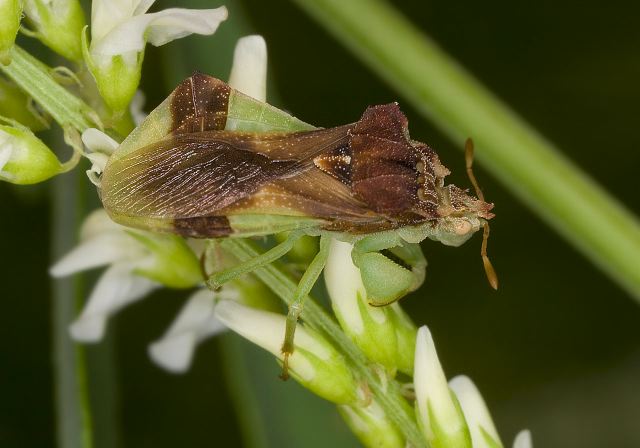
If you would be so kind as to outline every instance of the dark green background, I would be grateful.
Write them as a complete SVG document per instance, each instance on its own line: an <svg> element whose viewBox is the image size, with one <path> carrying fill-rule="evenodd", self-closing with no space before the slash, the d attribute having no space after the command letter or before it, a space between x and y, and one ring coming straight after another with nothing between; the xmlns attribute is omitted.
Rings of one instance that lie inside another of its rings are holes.
<svg viewBox="0 0 640 448"><path fill-rule="evenodd" d="M532 429L535 447L640 447L640 307L480 168L476 172L487 197L496 204L489 249L502 283L499 292L490 291L482 272L478 237L456 250L429 241L422 246L430 263L424 287L401 302L416 322L431 327L446 375L468 374L483 392L506 446L523 426ZM488 2L401 1L393 2L421 28L620 200L637 213L639 209L637 183L640 160L640 27L640 2ZM244 441L236 413L263 416L246 422L253 427L252 436L279 447L351 446L355 443L330 406L290 382L282 383L276 377L279 367L266 356L230 335L209 341L198 349L192 369L186 375L169 375L149 362L145 346L164 332L187 294L164 291L122 311L109 327L115 362L114 420L120 429L105 436L98 427L99 446L160 447L238 446ZM212 37L193 37L147 52L142 85L151 108L167 95L178 80L198 69L226 79L235 37L257 31L264 36L269 46L270 94L274 102L307 122L326 127L356 120L367 105L398 100L409 117L411 136L436 148L456 183L466 185L460 142L449 141L291 2L247 0L230 2L231 19ZM51 288L46 272L50 263L50 183L31 187L0 186L0 269L2 308L0 315L0 447L49 446L55 444L50 332ZM93 196L88 180L80 180L90 203ZM205 7L221 4L202 0L183 3ZM94 396L94 405L111 413L111 407ZM88 355L105 356L100 347L90 347ZM106 376L107 369L94 369L93 379ZM178 6L178 2L161 1L157 7ZM230 397L248 399L239 408ZM250 372L244 382L243 362Z"/></svg>

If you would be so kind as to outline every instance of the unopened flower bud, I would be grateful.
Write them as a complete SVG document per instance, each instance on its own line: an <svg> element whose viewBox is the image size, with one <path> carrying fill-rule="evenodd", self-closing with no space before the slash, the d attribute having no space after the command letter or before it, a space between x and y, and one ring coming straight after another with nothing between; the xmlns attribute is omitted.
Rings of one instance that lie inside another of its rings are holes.
<svg viewBox="0 0 640 448"><path fill-rule="evenodd" d="M0 63L7 65L11 62L10 53L15 41L17 33L20 27L20 23L22 12L22 4L20 0L0 0Z"/></svg>
<svg viewBox="0 0 640 448"><path fill-rule="evenodd" d="M338 404L356 404L358 386L342 355L317 333L302 324L298 324L295 336L294 352L289 357L288 364L291 375L302 385L323 398ZM215 315L225 325L242 336L270 352L279 359L283 359L281 348L285 332L285 316L275 313L250 308L233 301L223 300L215 307Z"/></svg>
<svg viewBox="0 0 640 448"><path fill-rule="evenodd" d="M389 419L380 405L374 399L368 406L364 407L353 405L342 405L337 408L351 429L365 447L386 448L403 448L406 446L403 438L397 428Z"/></svg>
<svg viewBox="0 0 640 448"><path fill-rule="evenodd" d="M532 448L533 446L531 432L525 429L521 431L517 434L513 444L513 448Z"/></svg>
<svg viewBox="0 0 640 448"><path fill-rule="evenodd" d="M414 383L416 399L416 411L419 425L429 445L434 448L449 447L472 448L471 437L462 411L454 395L449 388L443 371L439 361L431 334L427 327L423 326L418 331L416 345L414 376Z"/></svg>
<svg viewBox="0 0 640 448"><path fill-rule="evenodd" d="M85 24L85 19L83 11L78 0L24 0L24 9L26 16L32 28L28 33L39 39L46 45L57 53L72 61L82 61L81 34Z"/></svg>
<svg viewBox="0 0 640 448"><path fill-rule="evenodd" d="M65 168L50 149L27 128L20 126L0 125L0 179L15 184L33 184L43 181L63 172Z"/></svg>
<svg viewBox="0 0 640 448"><path fill-rule="evenodd" d="M483 398L473 382L467 376L459 375L450 380L449 385L456 396L462 410L470 432L473 445L474 448L502 448L502 444L488 409Z"/></svg>

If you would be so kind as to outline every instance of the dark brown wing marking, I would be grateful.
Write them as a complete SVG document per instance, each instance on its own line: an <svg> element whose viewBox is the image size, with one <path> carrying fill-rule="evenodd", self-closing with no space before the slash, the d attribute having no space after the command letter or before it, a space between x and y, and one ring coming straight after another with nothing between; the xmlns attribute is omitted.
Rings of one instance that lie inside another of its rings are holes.
<svg viewBox="0 0 640 448"><path fill-rule="evenodd" d="M257 134L222 131L211 131L175 135L131 153L108 164L102 177L101 194L106 210L118 215L174 219L223 214L220 210L249 196L276 180L296 176L312 167L312 155L322 151L331 151L335 146L344 145L348 136L344 128L333 128L328 130L288 134Z"/></svg>
<svg viewBox="0 0 640 448"><path fill-rule="evenodd" d="M175 232L180 235L185 237L200 238L204 237L208 238L221 237L227 236L233 233L233 229L231 227L228 219L224 216L205 216L203 217L183 218L175 219L173 223Z"/></svg>
<svg viewBox="0 0 640 448"><path fill-rule="evenodd" d="M174 90L171 105L172 125L171 130L176 134L180 134L213 130L221 130L225 128L227 116L229 97L231 89L227 84L215 78L197 73L186 79Z"/></svg>
<svg viewBox="0 0 640 448"><path fill-rule="evenodd" d="M190 218L209 215L253 193L266 183L276 178L292 174L291 167L296 164L295 160L272 160L261 154L237 148L224 139L200 141L193 141L188 134L167 139L137 151L108 165L102 178L101 195L105 208L113 213L128 216L140 216L154 218Z"/></svg>

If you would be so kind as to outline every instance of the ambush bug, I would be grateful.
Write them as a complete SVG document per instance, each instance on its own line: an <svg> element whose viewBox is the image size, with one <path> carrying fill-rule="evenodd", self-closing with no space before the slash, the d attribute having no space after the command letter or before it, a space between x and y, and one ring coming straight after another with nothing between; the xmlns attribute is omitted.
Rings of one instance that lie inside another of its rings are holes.
<svg viewBox="0 0 640 448"><path fill-rule="evenodd" d="M292 352L295 327L305 299L324 267L331 238L353 243L352 259L360 270L370 304L378 306L389 304L422 284L426 262L418 245L425 237L456 247L484 227L482 256L491 285L497 288L497 278L485 252L493 204L485 202L471 169L473 147L469 139L466 148L467 171L477 193L478 199L452 184L445 185L444 178L450 173L430 147L409 138L407 120L396 103L368 107L357 123L319 130L269 105L250 98L221 81L207 75L196 74L185 80L131 133L110 158L101 179L100 192L103 205L113 220L127 226L197 238L252 237L288 232L288 238L256 258L212 275L207 282L211 289L284 256L302 235L320 236L319 251L302 276L289 309L282 351L286 359ZM382 254L383 250L399 264Z"/></svg>

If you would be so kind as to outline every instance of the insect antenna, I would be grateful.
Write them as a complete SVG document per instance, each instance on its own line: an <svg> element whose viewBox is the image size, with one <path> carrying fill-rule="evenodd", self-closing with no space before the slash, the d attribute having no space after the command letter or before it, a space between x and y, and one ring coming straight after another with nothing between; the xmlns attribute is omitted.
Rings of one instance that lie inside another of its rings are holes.
<svg viewBox="0 0 640 448"><path fill-rule="evenodd" d="M498 288L498 277L491 263L487 254L487 245L490 232L489 222L485 220L483 227L483 238L481 248L481 254L486 275L491 287L497 290ZM475 190L477 196L480 201L484 202L484 196L481 190L473 172L474 145L472 139L468 138L465 143L465 150L466 172Z"/></svg>

